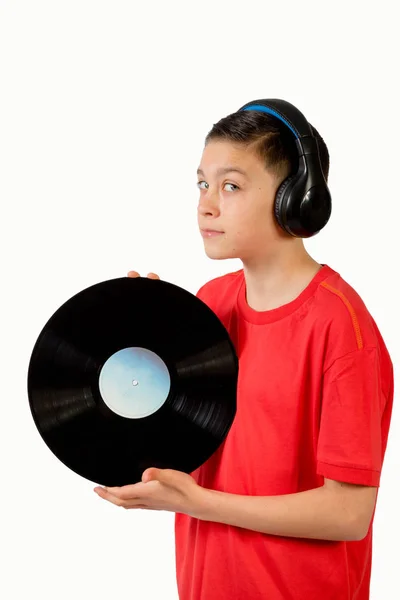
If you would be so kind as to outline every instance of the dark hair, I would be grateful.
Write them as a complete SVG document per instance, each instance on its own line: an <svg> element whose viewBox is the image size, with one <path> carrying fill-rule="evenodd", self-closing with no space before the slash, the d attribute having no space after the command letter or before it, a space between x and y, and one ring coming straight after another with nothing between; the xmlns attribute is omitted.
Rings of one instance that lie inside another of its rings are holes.
<svg viewBox="0 0 400 600"><path fill-rule="evenodd" d="M242 144L253 150L265 163L266 168L276 176L280 183L283 179L297 170L298 166L298 155L294 135L287 126L278 119L268 114L256 111L240 111L228 115L215 124L206 136L205 144L212 140L221 139ZM317 142L322 170L326 181L328 180L329 168L329 154L326 144L316 129L310 124L312 130Z"/></svg>

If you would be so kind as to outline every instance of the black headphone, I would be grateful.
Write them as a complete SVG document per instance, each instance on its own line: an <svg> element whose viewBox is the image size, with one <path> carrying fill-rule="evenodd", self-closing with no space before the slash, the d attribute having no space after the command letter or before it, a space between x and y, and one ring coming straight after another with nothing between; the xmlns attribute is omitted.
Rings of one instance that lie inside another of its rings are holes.
<svg viewBox="0 0 400 600"><path fill-rule="evenodd" d="M298 170L283 181L277 191L274 206L274 214L279 225L287 232L295 237L309 238L319 232L327 223L331 214L331 196L321 166L317 142L305 117L297 108L288 102L280 99L267 99L265 100L255 100L244 105L236 112L252 110L267 113L279 119L291 130L294 135L299 158Z"/></svg>

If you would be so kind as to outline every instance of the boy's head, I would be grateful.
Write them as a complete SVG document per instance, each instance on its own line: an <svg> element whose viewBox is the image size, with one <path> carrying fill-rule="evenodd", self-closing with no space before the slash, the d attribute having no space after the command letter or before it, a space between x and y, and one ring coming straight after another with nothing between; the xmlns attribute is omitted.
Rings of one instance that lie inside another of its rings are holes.
<svg viewBox="0 0 400 600"><path fill-rule="evenodd" d="M219 235L209 236L203 232L206 254L213 259L239 258L248 263L269 257L285 245L300 246L304 240L291 236L280 228L274 216L274 202L277 189L286 177L298 170L298 154L293 133L284 123L266 113L255 111L240 111L227 116L214 125L206 138L198 173L198 184L200 191L198 219L200 229L213 229L224 232ZM329 155L327 147L315 128L311 126L313 133L317 140L322 169L327 182L329 170Z"/></svg>

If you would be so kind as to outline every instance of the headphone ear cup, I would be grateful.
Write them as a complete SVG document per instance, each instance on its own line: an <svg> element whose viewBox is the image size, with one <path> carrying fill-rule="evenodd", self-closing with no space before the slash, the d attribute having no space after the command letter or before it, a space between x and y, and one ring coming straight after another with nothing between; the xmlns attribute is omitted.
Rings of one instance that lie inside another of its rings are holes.
<svg viewBox="0 0 400 600"><path fill-rule="evenodd" d="M283 181L278 189L275 197L274 210L275 217L278 223L283 230L287 231L284 225L283 220L283 207L285 195L285 191L287 190L289 184L293 181L294 177L290 176Z"/></svg>

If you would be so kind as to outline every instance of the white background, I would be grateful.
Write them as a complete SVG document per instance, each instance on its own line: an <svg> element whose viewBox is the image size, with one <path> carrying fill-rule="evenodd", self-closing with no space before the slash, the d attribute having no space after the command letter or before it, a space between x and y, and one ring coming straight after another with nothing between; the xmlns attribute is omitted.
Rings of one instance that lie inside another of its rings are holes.
<svg viewBox="0 0 400 600"><path fill-rule="evenodd" d="M326 140L331 156L330 185L334 209L328 228L305 244L313 257L337 270L362 296L382 332L396 369L400 356L398 313L399 138L398 39L394 2L310 2L162 1L0 0L1 337L1 536L2 570L0 595L8 600L30 597L43 600L131 598L136 600L177 599L174 556L173 513L120 510L95 496L92 484L67 469L45 446L31 418L26 390L26 376L31 350L42 328L57 308L78 291L101 281L125 275L129 269L157 272L161 277L194 293L206 280L241 267L240 261L212 262L205 256L196 223L196 174L205 136L212 124L251 99L281 97L297 105ZM371 599L395 600L400 596L397 549L400 532L398 505L400 454L400 418L396 398L375 523L375 539Z"/></svg>

